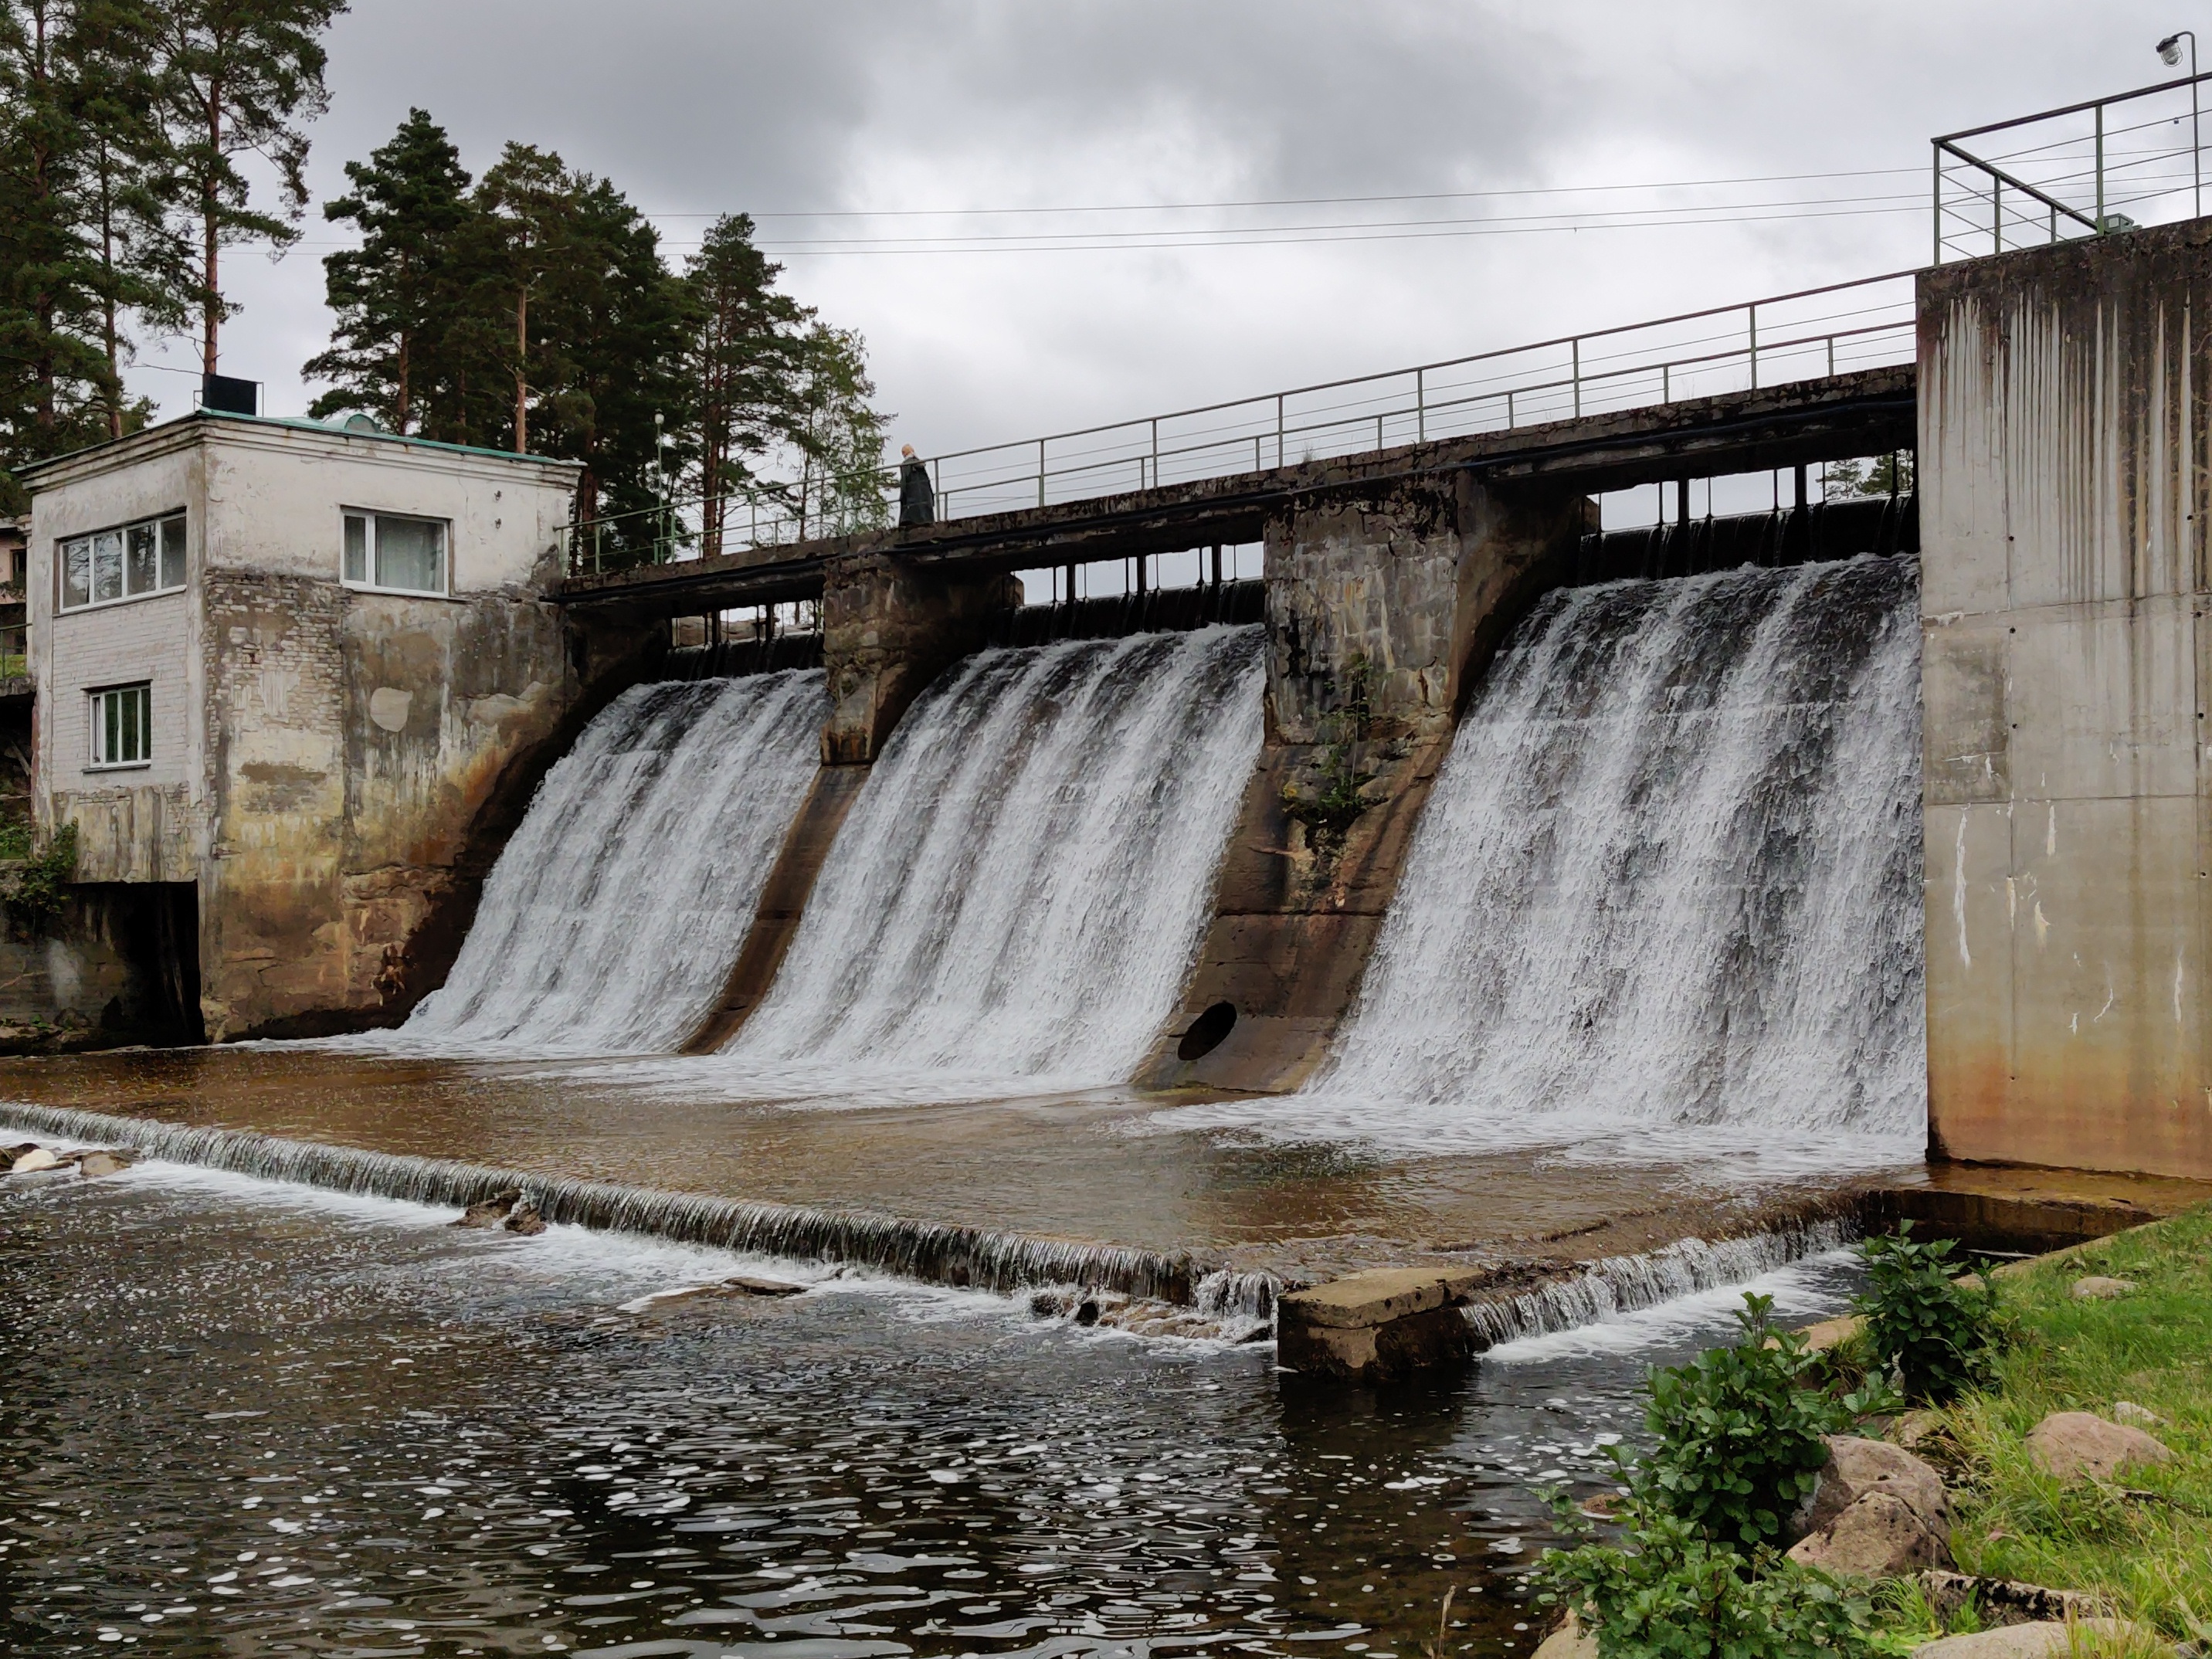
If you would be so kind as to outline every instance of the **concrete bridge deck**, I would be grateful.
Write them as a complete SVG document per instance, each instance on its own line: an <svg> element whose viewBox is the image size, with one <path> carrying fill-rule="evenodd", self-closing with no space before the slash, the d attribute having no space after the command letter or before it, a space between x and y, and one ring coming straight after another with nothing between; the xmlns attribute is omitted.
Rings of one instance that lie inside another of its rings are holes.
<svg viewBox="0 0 2212 1659"><path fill-rule="evenodd" d="M677 615L822 597L830 563L858 556L891 555L916 567L981 575L1262 540L1268 520L1328 498L1468 473L1496 489L1588 495L1654 483L1809 465L1912 447L1917 369L1905 364L1340 457L944 522L934 526L754 547L718 556L570 576L557 595L570 608L624 616Z"/></svg>

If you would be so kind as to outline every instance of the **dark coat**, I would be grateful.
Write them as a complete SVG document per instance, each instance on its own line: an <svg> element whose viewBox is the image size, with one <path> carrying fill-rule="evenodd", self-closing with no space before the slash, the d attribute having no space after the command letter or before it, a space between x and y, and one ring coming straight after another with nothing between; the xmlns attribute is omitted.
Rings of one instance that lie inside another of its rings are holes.
<svg viewBox="0 0 2212 1659"><path fill-rule="evenodd" d="M934 496L926 464L918 458L904 460L901 470L899 523L901 528L927 526L934 522Z"/></svg>

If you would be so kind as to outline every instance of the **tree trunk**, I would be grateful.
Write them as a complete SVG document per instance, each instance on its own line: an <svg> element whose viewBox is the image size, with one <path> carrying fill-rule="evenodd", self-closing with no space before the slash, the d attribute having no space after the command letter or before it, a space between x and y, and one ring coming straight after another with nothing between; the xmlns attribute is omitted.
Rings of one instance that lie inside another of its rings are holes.
<svg viewBox="0 0 2212 1659"><path fill-rule="evenodd" d="M411 412L411 404L410 382L411 337L404 329L399 335L396 368L396 387L393 408L395 430L403 436L407 433Z"/></svg>
<svg viewBox="0 0 2212 1659"><path fill-rule="evenodd" d="M514 451L518 453L527 453L527 420L526 402L528 387L526 380L527 290L526 284L518 295L516 312L517 324L517 355L514 371L515 386Z"/></svg>
<svg viewBox="0 0 2212 1659"><path fill-rule="evenodd" d="M112 191L110 151L104 137L100 143L100 164L103 283L102 303L104 345L108 368L108 385L103 389L110 439L119 439L124 435L119 371L119 339L115 271Z"/></svg>
<svg viewBox="0 0 2212 1659"><path fill-rule="evenodd" d="M210 145L210 170L203 181L202 196L204 291L203 298L204 317L203 359L204 374L212 375L219 371L219 328L222 306L219 285L219 239L220 206L213 159L221 156L222 103L220 77L210 76L206 110Z"/></svg>

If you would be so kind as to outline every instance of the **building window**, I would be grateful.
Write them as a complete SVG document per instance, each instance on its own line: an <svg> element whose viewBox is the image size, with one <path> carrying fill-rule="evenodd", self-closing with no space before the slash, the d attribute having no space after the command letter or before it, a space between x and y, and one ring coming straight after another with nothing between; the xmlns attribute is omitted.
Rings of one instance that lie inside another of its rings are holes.
<svg viewBox="0 0 2212 1659"><path fill-rule="evenodd" d="M96 690L88 694L90 720L90 764L96 768L144 765L152 759L150 684L143 683Z"/></svg>
<svg viewBox="0 0 2212 1659"><path fill-rule="evenodd" d="M181 513L63 540L59 544L61 577L60 609L70 611L183 588L185 580L185 518Z"/></svg>
<svg viewBox="0 0 2212 1659"><path fill-rule="evenodd" d="M349 586L404 592L444 594L447 591L446 525L443 521L349 510L343 516L343 581Z"/></svg>

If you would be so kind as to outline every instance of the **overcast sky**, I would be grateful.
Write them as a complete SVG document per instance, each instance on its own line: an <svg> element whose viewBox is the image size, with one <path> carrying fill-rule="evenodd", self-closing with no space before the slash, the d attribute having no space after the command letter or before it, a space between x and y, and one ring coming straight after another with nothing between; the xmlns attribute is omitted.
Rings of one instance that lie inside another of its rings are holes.
<svg viewBox="0 0 2212 1659"><path fill-rule="evenodd" d="M233 252L226 286L246 309L225 331L225 371L263 380L270 413L304 409L298 365L325 342L319 200L417 104L447 126L475 172L510 137L538 143L614 182L660 224L674 258L718 212L751 211L768 245L788 247L785 285L831 321L862 331L896 439L938 451L1372 369L1923 263L1929 136L2165 78L2152 44L2203 9L2168 0L1880 0L1879 3L1412 3L1412 0L1022 0L970 4L833 0L358 0L331 34L331 111L313 129L312 209L303 244L280 260ZM1677 222L1631 228L1531 229L1528 215L1668 208ZM131 379L173 415L190 406L191 378L142 366ZM1764 179L1713 188L1358 201L1354 199ZM195 364L183 341L147 346L144 363Z"/></svg>

